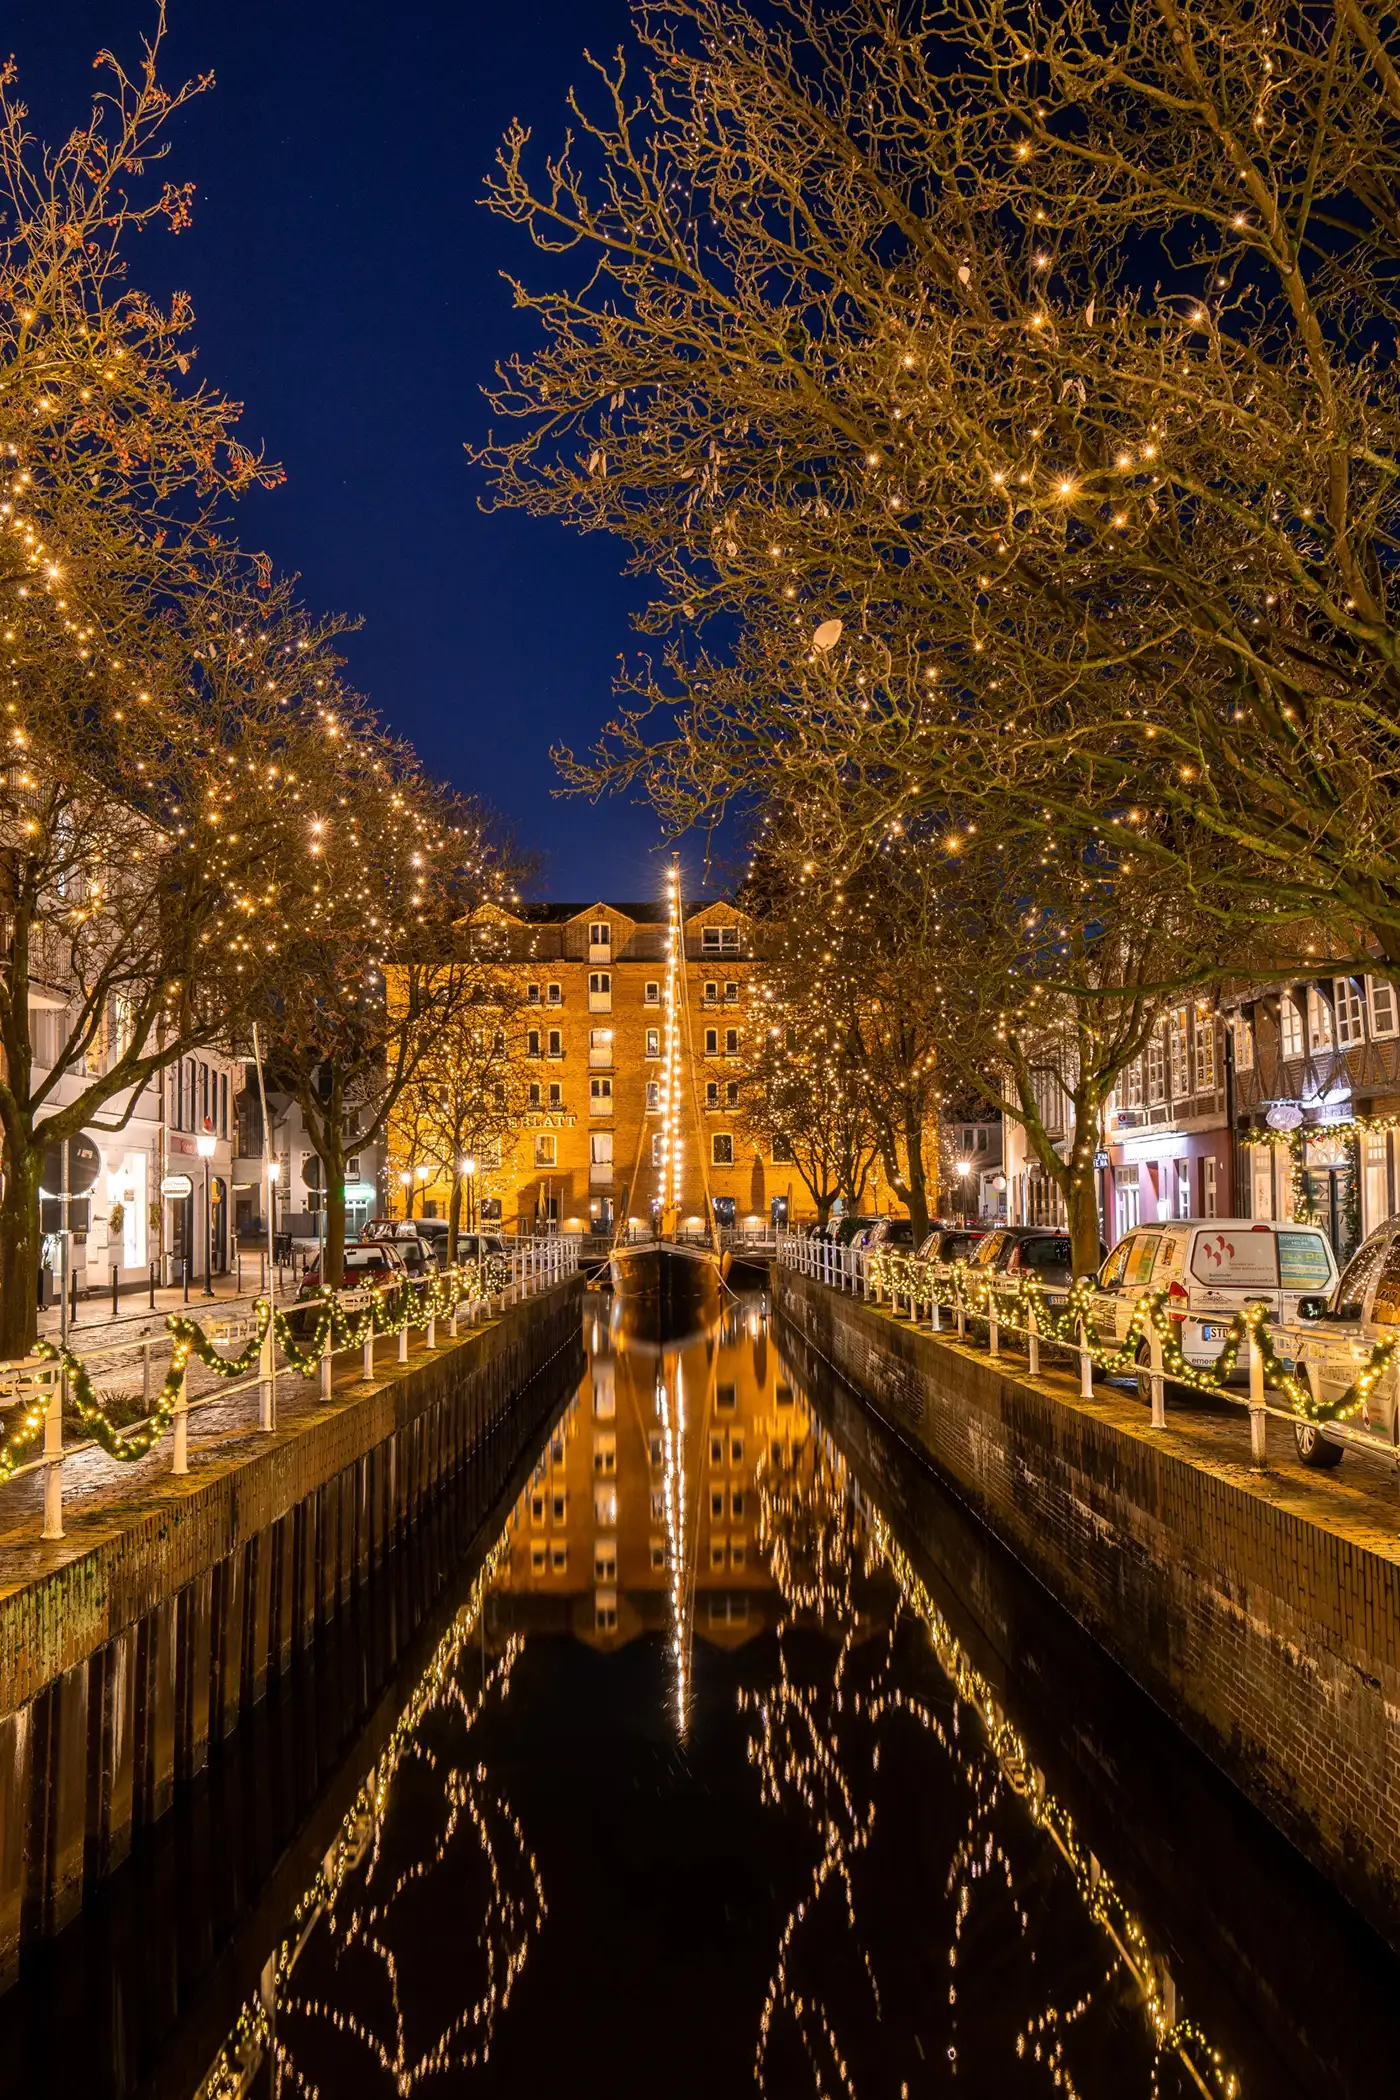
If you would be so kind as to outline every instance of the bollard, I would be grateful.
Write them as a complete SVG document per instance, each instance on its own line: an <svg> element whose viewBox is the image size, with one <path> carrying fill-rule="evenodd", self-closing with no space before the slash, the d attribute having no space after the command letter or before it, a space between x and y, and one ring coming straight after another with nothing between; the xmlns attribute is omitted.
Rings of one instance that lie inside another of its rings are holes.
<svg viewBox="0 0 1400 2100"><path fill-rule="evenodd" d="M114 1266L110 1270L111 1279L112 1317L116 1320L118 1313L119 1269Z"/></svg>
<svg viewBox="0 0 1400 2100"><path fill-rule="evenodd" d="M323 1342L320 1366L320 1395L323 1400L328 1400L331 1396L332 1370L332 1335L331 1324L328 1318Z"/></svg>
<svg viewBox="0 0 1400 2100"><path fill-rule="evenodd" d="M406 1311L398 1331L398 1344L397 1359L400 1364L406 1364L408 1360L408 1325Z"/></svg>
<svg viewBox="0 0 1400 2100"><path fill-rule="evenodd" d="M1251 1458L1255 1465L1261 1468L1267 1466L1267 1445L1266 1441L1267 1419L1265 1395L1263 1355L1258 1342L1257 1323L1251 1322L1248 1334L1249 1407Z"/></svg>
<svg viewBox="0 0 1400 2100"><path fill-rule="evenodd" d="M435 1311L430 1309L426 1321L426 1346L429 1351L436 1347L435 1339L435 1332L436 1316Z"/></svg>
<svg viewBox="0 0 1400 2100"><path fill-rule="evenodd" d="M1081 1319L1078 1324L1078 1341L1080 1368L1080 1397L1086 1399L1093 1398L1092 1369L1092 1358L1089 1350L1086 1323Z"/></svg>
<svg viewBox="0 0 1400 2100"><path fill-rule="evenodd" d="M1028 1369L1030 1376L1034 1377L1039 1375L1039 1339L1037 1309L1032 1301L1027 1308L1028 1358Z"/></svg>
<svg viewBox="0 0 1400 2100"><path fill-rule="evenodd" d="M930 1302L931 1324L933 1333L941 1333L941 1310L940 1303L937 1298L933 1297Z"/></svg>
<svg viewBox="0 0 1400 2100"><path fill-rule="evenodd" d="M999 1344L997 1310L994 1300L989 1299L988 1329L988 1352L990 1357L995 1358L999 1357Z"/></svg>
<svg viewBox="0 0 1400 2100"><path fill-rule="evenodd" d="M956 1307L956 1330L959 1341L966 1338L966 1321L965 1308L960 1298Z"/></svg>
<svg viewBox="0 0 1400 2100"><path fill-rule="evenodd" d="M1149 1348L1151 1411L1151 1427L1162 1428L1166 1427L1164 1382L1162 1366L1162 1343L1160 1335L1154 1323L1149 1332Z"/></svg>
<svg viewBox="0 0 1400 2100"><path fill-rule="evenodd" d="M44 1487L44 1519L42 1537L46 1540L58 1540L64 1536L62 1486L62 1419L66 1374L60 1370L53 1380L46 1413L43 1452L47 1462Z"/></svg>
<svg viewBox="0 0 1400 2100"><path fill-rule="evenodd" d="M259 1428L265 1432L272 1432L276 1426L276 1388L274 1320L270 1313L260 1346L259 1357Z"/></svg>
<svg viewBox="0 0 1400 2100"><path fill-rule="evenodd" d="M188 1474L188 1359L182 1368L172 1413L173 1441L172 1472L178 1475Z"/></svg>
<svg viewBox="0 0 1400 2100"><path fill-rule="evenodd" d="M154 1313L155 1307L156 1279L156 1265L154 1261L149 1264L149 1309Z"/></svg>
<svg viewBox="0 0 1400 2100"><path fill-rule="evenodd" d="M374 1373L374 1339L373 1312L372 1307L368 1315L369 1325L362 1344L362 1373L365 1380L372 1380Z"/></svg>

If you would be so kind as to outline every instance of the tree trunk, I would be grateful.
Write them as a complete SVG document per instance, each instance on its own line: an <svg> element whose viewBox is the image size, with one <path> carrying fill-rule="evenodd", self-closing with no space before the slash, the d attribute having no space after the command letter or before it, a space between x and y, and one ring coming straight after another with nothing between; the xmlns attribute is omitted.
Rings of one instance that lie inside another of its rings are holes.
<svg viewBox="0 0 1400 2100"><path fill-rule="evenodd" d="M1072 1272L1075 1277L1097 1274L1100 1264L1100 1226L1096 1175L1092 1165L1077 1168L1072 1160L1065 1188L1072 1253Z"/></svg>
<svg viewBox="0 0 1400 2100"><path fill-rule="evenodd" d="M908 1166L904 1199L911 1222L915 1245L921 1244L929 1230L930 1223L923 1153L923 1135L921 1105L905 1095L905 1143Z"/></svg>
<svg viewBox="0 0 1400 2100"><path fill-rule="evenodd" d="M0 1200L0 1360L19 1359L30 1353L37 1335L37 1303L41 1245L39 1191L44 1156L42 1146L31 1146L17 1156L6 1141L3 1158L4 1184Z"/></svg>
<svg viewBox="0 0 1400 2100"><path fill-rule="evenodd" d="M458 1237L460 1232L463 1189L461 1176L455 1173L452 1182L448 1219L448 1264L456 1264L458 1257Z"/></svg>

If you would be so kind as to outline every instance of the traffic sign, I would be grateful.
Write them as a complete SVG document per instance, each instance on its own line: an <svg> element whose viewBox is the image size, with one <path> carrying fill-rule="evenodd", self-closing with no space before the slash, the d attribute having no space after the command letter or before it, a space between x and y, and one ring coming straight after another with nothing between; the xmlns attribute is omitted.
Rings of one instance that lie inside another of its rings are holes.
<svg viewBox="0 0 1400 2100"><path fill-rule="evenodd" d="M68 1140L68 1195L73 1196L84 1194L94 1186L102 1165L101 1152L91 1139L81 1134ZM47 1195L58 1196L63 1193L63 1148L61 1142L56 1141L46 1146L42 1186Z"/></svg>

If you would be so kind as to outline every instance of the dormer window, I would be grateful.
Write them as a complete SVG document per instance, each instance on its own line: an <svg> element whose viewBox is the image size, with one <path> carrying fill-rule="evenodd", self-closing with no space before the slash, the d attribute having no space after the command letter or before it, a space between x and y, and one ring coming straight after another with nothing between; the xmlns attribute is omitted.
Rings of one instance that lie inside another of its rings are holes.
<svg viewBox="0 0 1400 2100"><path fill-rule="evenodd" d="M701 932L702 953L739 953L739 930L737 925L706 925Z"/></svg>
<svg viewBox="0 0 1400 2100"><path fill-rule="evenodd" d="M589 930L589 941L591 946L611 947L609 922L591 922Z"/></svg>

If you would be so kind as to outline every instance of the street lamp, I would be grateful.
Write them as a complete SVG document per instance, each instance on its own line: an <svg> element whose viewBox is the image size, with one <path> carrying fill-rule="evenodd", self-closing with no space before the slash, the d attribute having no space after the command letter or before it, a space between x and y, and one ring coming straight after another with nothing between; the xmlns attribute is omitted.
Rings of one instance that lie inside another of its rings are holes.
<svg viewBox="0 0 1400 2100"><path fill-rule="evenodd" d="M467 1210L467 1232L475 1232L475 1201L474 1178L476 1173L477 1163L474 1157L468 1156L459 1160L459 1169L466 1182Z"/></svg>
<svg viewBox="0 0 1400 2100"><path fill-rule="evenodd" d="M267 1285L269 1301L275 1303L276 1277L275 1265L276 1247L276 1186L280 1178L280 1162L269 1157L267 1164L268 1200L268 1270Z"/></svg>
<svg viewBox="0 0 1400 2100"><path fill-rule="evenodd" d="M210 1298L214 1296L211 1273L212 1261L211 1174L210 1162L215 1150L215 1138L206 1117L206 1128L196 1136L196 1148L198 1155L204 1162L204 1202L205 1244L204 1295Z"/></svg>
<svg viewBox="0 0 1400 2100"><path fill-rule="evenodd" d="M962 1221L966 1225L968 1218L968 1179L971 1168L971 1161L966 1158L959 1158L955 1164L957 1174L959 1178Z"/></svg>

